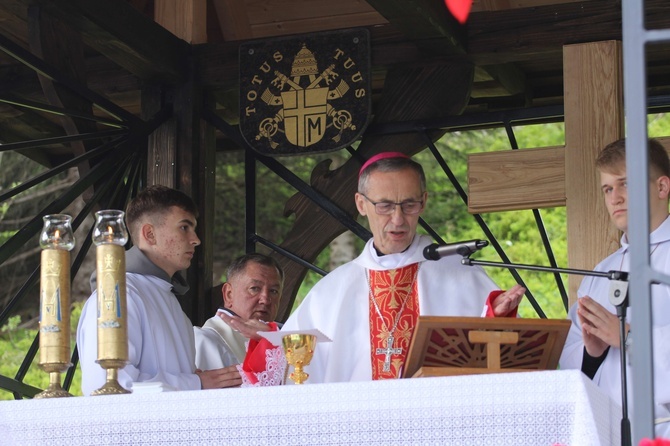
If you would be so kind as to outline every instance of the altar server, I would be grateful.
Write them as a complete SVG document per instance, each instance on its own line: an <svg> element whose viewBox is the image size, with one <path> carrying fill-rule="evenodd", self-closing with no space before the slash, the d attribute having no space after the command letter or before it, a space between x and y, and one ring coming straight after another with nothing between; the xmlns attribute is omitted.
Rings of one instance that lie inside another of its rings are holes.
<svg viewBox="0 0 670 446"><path fill-rule="evenodd" d="M181 192L162 186L151 186L138 194L127 207L126 222L134 245L126 254L127 319L129 364L119 371L118 381L125 389L131 389L134 382L155 382L169 389L184 390L219 388L230 384L231 379L236 385L241 383L240 375L223 369L207 371L196 370L194 338L192 324L182 309L175 295L185 294L190 288L179 272L189 267L200 240L196 234L197 208L190 197ZM106 382L106 372L97 362L97 299L95 272L91 280L93 293L84 305L77 330L77 342L82 373L82 392L87 396Z"/></svg>
<svg viewBox="0 0 670 446"><path fill-rule="evenodd" d="M560 368L580 369L614 400L621 403L621 363L620 322L616 314L616 309L609 301L610 282L607 278L585 277L578 291L578 301L571 307L568 316L573 322L560 359ZM604 272L613 270L628 271L630 259L627 234L628 228L628 207L625 138L605 146L596 161L604 201L613 224L623 233L620 248L597 265L594 270ZM649 145L650 256L651 264L656 269L666 273L670 272L670 220L668 216L670 189L670 161L664 148L657 140L651 139ZM652 285L652 332L653 336L655 411L659 421L655 429L658 436L670 438L670 342L670 288L666 285ZM626 321L625 349L632 344L634 331ZM633 371L628 367L627 374L630 380Z"/></svg>

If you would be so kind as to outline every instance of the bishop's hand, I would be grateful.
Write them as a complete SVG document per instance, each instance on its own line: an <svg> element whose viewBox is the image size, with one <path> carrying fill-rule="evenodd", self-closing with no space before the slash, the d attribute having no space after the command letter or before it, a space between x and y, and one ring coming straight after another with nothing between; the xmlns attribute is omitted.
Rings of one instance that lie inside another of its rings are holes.
<svg viewBox="0 0 670 446"><path fill-rule="evenodd" d="M525 293L526 289L517 284L508 290L495 297L491 303L493 312L495 317L504 317L518 306Z"/></svg>

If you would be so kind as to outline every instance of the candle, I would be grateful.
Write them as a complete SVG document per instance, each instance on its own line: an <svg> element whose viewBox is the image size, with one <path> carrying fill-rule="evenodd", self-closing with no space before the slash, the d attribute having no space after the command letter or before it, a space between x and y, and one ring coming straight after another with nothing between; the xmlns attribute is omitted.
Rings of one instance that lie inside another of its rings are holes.
<svg viewBox="0 0 670 446"><path fill-rule="evenodd" d="M41 256L40 281L40 311L39 328L40 332L39 343L40 358L39 365L45 372L50 373L50 385L45 391L37 395L36 398L72 396L60 387L60 373L65 371L71 366L70 359L70 252L74 247L75 243L74 236L71 226L71 217L63 214L56 214L43 216L44 226L40 236Z"/></svg>
<svg viewBox="0 0 670 446"><path fill-rule="evenodd" d="M118 369L124 367L128 360L128 345L126 303L125 253L124 246L128 240L128 234L123 220L124 212L115 210L96 211L96 221L93 233L93 241L96 245L97 303L98 312L97 325L97 337L98 357L97 361L107 372L107 381L104 386L91 393L95 395L129 393L117 382Z"/></svg>
<svg viewBox="0 0 670 446"><path fill-rule="evenodd" d="M96 250L98 321L98 361L111 360L127 361L128 357L127 330L126 320L125 253L123 246L108 243L99 245Z"/></svg>

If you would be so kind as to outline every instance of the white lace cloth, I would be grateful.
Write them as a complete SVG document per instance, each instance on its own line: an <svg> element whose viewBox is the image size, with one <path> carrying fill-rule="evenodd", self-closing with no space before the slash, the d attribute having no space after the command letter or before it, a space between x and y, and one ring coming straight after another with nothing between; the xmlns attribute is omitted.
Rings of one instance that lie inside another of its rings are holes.
<svg viewBox="0 0 670 446"><path fill-rule="evenodd" d="M153 444L170 445L422 445L431 444L473 446L479 445L552 446L557 444L579 446L620 444L619 427L620 408L577 370L411 379L387 381L176 392L152 394L65 398L46 400L0 401L0 443L4 445L127 445Z"/></svg>
<svg viewBox="0 0 670 446"><path fill-rule="evenodd" d="M257 383L252 383L242 369L242 365L236 365L242 379L242 383L241 387L254 387L277 386L283 384L287 365L282 349L275 348L265 350L266 362L266 370L259 373L254 373L257 380Z"/></svg>

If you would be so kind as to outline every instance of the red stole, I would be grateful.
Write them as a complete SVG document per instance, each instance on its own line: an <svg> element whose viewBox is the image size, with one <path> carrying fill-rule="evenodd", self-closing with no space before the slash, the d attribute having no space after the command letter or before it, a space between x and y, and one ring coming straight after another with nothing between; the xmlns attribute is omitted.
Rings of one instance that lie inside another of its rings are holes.
<svg viewBox="0 0 670 446"><path fill-rule="evenodd" d="M370 289L369 302L370 334L372 374L372 380L399 378L406 360L412 336L419 314L419 305L417 288L418 262L401 268L381 271L369 270L369 285Z"/></svg>

